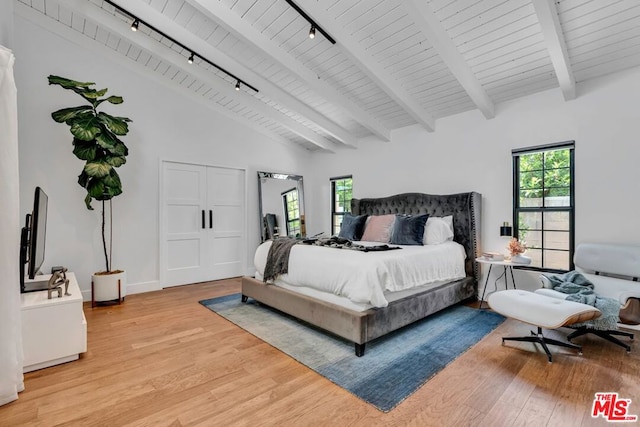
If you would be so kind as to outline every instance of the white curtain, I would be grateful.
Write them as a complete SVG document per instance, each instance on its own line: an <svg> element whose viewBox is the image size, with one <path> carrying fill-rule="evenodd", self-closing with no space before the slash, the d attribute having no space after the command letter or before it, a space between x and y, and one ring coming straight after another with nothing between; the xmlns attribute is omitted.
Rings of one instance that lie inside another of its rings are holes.
<svg viewBox="0 0 640 427"><path fill-rule="evenodd" d="M19 198L18 149L17 97L13 71L14 57L10 50L0 45L0 271L2 275L0 282L0 406L19 398L17 393L24 389L22 370L23 362L19 282L20 209Z"/></svg>

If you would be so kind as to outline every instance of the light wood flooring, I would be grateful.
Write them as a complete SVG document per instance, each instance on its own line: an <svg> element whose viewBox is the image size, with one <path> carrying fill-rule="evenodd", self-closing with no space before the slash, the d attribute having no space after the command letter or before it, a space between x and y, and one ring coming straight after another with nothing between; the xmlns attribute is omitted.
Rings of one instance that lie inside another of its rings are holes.
<svg viewBox="0 0 640 427"><path fill-rule="evenodd" d="M554 363L549 364L543 352L529 343L511 343L502 347L501 336L529 334L529 326L510 319L447 367L389 413L381 412L304 366L200 305L197 301L240 291L239 278L168 289L156 292L128 296L123 305L93 308L85 305L88 328L88 351L78 361L25 374L26 389L16 401L0 408L0 426L36 425L41 426L220 426L237 425L270 426L346 425L359 426L577 426L608 425L602 418L592 420L590 412L595 391L616 391L621 397L633 399L630 413L640 415L640 345L633 343L631 354L612 344L595 337L575 340L584 345L584 356L579 356L570 350L553 348ZM559 335L566 332L550 330L549 335Z"/></svg>

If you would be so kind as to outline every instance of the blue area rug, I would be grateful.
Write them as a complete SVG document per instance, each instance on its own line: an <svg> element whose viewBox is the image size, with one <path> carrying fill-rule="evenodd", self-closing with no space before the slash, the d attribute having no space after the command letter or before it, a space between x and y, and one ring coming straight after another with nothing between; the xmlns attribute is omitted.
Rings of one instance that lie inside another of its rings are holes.
<svg viewBox="0 0 640 427"><path fill-rule="evenodd" d="M201 304L312 369L382 411L388 412L413 393L437 373L489 333L505 320L500 314L459 305L451 307L366 344L366 351L363 357L355 357L353 343L321 330L281 312L251 300L242 304L239 293L227 296L200 301Z"/></svg>

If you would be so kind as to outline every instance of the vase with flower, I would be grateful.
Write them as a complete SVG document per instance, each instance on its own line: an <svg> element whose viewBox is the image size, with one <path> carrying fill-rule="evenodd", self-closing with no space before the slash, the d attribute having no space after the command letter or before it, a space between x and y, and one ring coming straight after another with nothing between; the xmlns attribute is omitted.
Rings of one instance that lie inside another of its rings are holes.
<svg viewBox="0 0 640 427"><path fill-rule="evenodd" d="M511 256L511 262L513 263L527 265L531 263L531 258L523 255L526 250L525 242L521 242L516 238L511 238L507 246L507 250L508 250Z"/></svg>

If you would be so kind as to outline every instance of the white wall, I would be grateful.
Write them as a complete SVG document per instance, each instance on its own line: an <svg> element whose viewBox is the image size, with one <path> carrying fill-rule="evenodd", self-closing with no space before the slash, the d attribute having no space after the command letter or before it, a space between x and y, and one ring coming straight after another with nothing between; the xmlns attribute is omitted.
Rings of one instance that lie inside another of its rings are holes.
<svg viewBox="0 0 640 427"><path fill-rule="evenodd" d="M78 80L98 82L97 87L108 87L111 94L124 96L124 104L109 107L110 112L131 118L130 132L124 139L130 151L127 163L118 170L123 182L123 194L114 199L114 267L127 269L128 293L158 288L159 268L158 250L159 240L158 212L159 208L159 163L160 159L247 168L247 231L247 271L252 269L253 252L260 240L256 170L280 170L300 174L309 157L308 151L282 145L195 102L170 88L132 70L122 63L114 63L102 54L71 43L16 16L16 73L18 85L21 205L23 215L32 209L34 186L41 185L49 196L49 210L45 272L53 265L63 265L75 272L87 298L91 273L104 268L101 249L99 205L94 202L96 211L88 211L84 206L84 191L76 182L83 163L72 155L72 138L67 126L56 123L50 118L50 113L60 108L83 104L80 97L57 86L47 86L47 75L54 74Z"/></svg>
<svg viewBox="0 0 640 427"><path fill-rule="evenodd" d="M579 85L577 99L565 103L558 88L499 105L494 119L486 121L477 110L438 120L435 132L429 133L416 126L393 131L391 142L361 142L358 150L341 152L339 156L314 155L313 170L305 176L308 193L318 197L307 201L308 216L316 218L311 233L330 230L329 177L353 173L355 197L375 197L413 191L437 194L476 191L483 195L483 216L482 221L483 249L504 252L506 242L499 237L499 227L504 220L511 221L512 197L511 149L570 140L576 140L576 242L612 242L640 244L640 228L637 224L640 201L638 194L640 179L640 107L640 67ZM517 271L516 282L523 287L537 288L537 275Z"/></svg>
<svg viewBox="0 0 640 427"><path fill-rule="evenodd" d="M14 0L5 0L0 2L0 44L8 48L13 49L14 31L14 19L13 15L14 5Z"/></svg>

